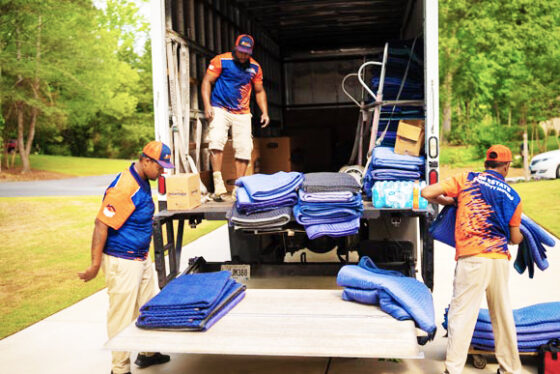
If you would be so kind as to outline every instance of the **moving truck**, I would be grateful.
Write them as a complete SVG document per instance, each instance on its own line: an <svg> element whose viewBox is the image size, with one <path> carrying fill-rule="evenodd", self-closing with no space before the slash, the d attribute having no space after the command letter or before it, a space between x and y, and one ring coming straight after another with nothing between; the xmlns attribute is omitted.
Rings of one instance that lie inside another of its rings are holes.
<svg viewBox="0 0 560 374"><path fill-rule="evenodd" d="M254 149L250 172L296 171L307 172L325 171L354 173L360 179L365 172L371 135L383 138L386 125L393 122L393 129L408 108L416 120L424 120L420 140L426 161L423 177L428 185L438 181L438 0L151 0L154 108L156 139L172 146L176 172L198 172L205 187L212 191L208 144L205 138L208 125L204 117L200 86L209 62L215 55L232 50L237 34L248 33L255 38L254 58L262 65L271 121L269 128L260 129L258 107L252 102ZM167 352L362 357L422 357L416 341L417 333L411 321L397 321L373 308L346 302L340 311L340 291L326 290L302 294L302 290L253 290L249 287L247 299L207 333L179 336L168 332L142 331L132 326L107 344L111 349ZM238 277L253 280L279 276L295 279L295 288L308 288L296 281L311 276L335 276L342 265L356 261L357 256L368 255L381 267L398 270L434 288L433 240L427 231L438 209L430 205L425 209L375 208L371 201L365 201L359 235L342 238L324 237L310 241L297 224L275 233L229 231L230 262L212 262L199 258L191 259L185 272L210 271L229 269ZM161 288L181 273L182 239L186 221L193 228L203 220L224 220L232 202L207 202L193 209L181 211L167 210L165 176L158 183L159 212L154 219L155 263ZM395 63L401 63L401 83L414 76L421 94L405 101L407 86L386 80L385 85L377 83L385 72L388 78ZM296 311L282 309L282 305L307 298L310 302ZM362 325L362 333L349 338L343 332ZM398 90L396 97L389 97L389 84ZM329 339L347 339L344 344L332 344ZM224 152L224 170L228 167L228 148ZM292 339L290 332L299 333L302 340ZM278 315L290 315L279 324ZM259 331L270 331L270 339L263 335ZM382 98L379 85L388 93Z"/></svg>

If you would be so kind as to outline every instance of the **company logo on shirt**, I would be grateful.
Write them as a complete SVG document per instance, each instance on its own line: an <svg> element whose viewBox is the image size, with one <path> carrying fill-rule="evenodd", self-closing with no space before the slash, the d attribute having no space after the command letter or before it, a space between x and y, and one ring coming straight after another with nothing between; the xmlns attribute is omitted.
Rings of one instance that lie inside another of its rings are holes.
<svg viewBox="0 0 560 374"><path fill-rule="evenodd" d="M109 218L112 218L116 213L116 209L110 204L106 206L103 211L103 214Z"/></svg>
<svg viewBox="0 0 560 374"><path fill-rule="evenodd" d="M209 67L210 70L214 70L215 69L214 65L210 64Z"/></svg>
<svg viewBox="0 0 560 374"><path fill-rule="evenodd" d="M246 69L246 72L254 74L256 74L256 70L255 69L251 67L251 68Z"/></svg>

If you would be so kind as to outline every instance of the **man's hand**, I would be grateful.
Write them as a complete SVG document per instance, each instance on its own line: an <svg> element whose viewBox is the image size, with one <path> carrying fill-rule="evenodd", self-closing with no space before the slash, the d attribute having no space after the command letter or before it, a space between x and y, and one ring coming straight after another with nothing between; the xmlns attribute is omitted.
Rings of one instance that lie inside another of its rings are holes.
<svg viewBox="0 0 560 374"><path fill-rule="evenodd" d="M270 123L270 119L268 115L269 114L262 114L261 117L260 123L262 128L266 128L269 124Z"/></svg>
<svg viewBox="0 0 560 374"><path fill-rule="evenodd" d="M205 109L205 116L209 122L212 121L214 115L212 106L210 107Z"/></svg>
<svg viewBox="0 0 560 374"><path fill-rule="evenodd" d="M84 282L88 282L96 277L99 271L100 266L92 265L86 270L86 271L78 273L79 278L83 280Z"/></svg>

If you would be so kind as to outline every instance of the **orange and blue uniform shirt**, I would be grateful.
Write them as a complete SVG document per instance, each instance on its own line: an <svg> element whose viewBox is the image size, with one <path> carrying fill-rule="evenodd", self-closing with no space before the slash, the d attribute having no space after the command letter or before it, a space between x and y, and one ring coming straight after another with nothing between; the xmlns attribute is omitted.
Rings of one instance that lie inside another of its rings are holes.
<svg viewBox="0 0 560 374"><path fill-rule="evenodd" d="M217 107L224 109L234 114L247 114L251 112L249 107L252 88L253 84L262 84L263 80L263 74L260 65L251 57L249 65L245 70L235 62L231 51L223 54L218 55L212 59L207 70L208 74L218 77L215 83L211 98L211 105Z"/></svg>
<svg viewBox="0 0 560 374"><path fill-rule="evenodd" d="M456 259L468 256L479 256L496 259L502 258L509 259L511 256L508 250L508 244L510 237L510 226L516 227L520 226L522 211L521 199L515 190L508 185L502 175L492 170L488 170L484 172L467 172L447 179L441 183L446 196L458 198L457 218L455 230L456 252Z"/></svg>
<svg viewBox="0 0 560 374"><path fill-rule="evenodd" d="M103 253L120 258L135 260L145 260L148 255L152 232L152 222L155 209L148 181L139 177L132 164L129 168L118 175L106 189L101 207L97 217L102 222L109 226L107 239Z"/></svg>

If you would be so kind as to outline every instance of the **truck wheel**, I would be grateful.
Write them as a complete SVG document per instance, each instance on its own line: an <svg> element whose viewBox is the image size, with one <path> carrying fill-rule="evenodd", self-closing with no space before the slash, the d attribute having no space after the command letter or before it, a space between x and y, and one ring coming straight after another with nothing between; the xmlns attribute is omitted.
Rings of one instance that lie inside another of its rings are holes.
<svg viewBox="0 0 560 374"><path fill-rule="evenodd" d="M472 355L473 361L473 366L478 369L483 369L485 368L487 364L487 359L483 356L478 354L474 354Z"/></svg>
<svg viewBox="0 0 560 374"><path fill-rule="evenodd" d="M559 179L560 179L560 165L558 165L556 171L556 178Z"/></svg>

